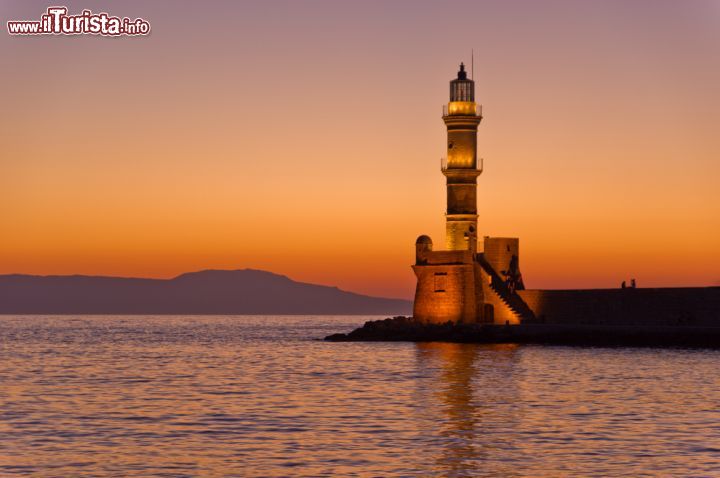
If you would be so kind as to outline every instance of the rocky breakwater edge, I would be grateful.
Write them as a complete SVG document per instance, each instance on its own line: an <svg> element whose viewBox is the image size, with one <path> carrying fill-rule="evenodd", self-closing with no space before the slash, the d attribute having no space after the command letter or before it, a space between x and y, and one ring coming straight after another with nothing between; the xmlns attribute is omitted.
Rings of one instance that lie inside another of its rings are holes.
<svg viewBox="0 0 720 478"><path fill-rule="evenodd" d="M434 324L422 323L410 317L398 316L379 320L369 321L362 326L348 333L338 333L327 336L324 340L334 342L394 341L399 342L440 342L494 344L502 343L615 347L683 347L720 349L720 327L642 326L616 326L581 324L574 325L564 324L531 324L509 325L470 323L452 323Z"/></svg>

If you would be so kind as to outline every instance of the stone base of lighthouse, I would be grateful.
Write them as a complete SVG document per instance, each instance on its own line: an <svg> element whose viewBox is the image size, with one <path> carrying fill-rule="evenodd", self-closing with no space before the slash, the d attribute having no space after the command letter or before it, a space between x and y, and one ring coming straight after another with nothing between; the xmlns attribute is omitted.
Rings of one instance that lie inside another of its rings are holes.
<svg viewBox="0 0 720 478"><path fill-rule="evenodd" d="M478 287L481 280L481 272L474 262L471 251L426 251L412 268L417 276L417 285L414 303L413 317L423 322L438 323L448 322L471 323L483 322L483 294L482 287Z"/></svg>
<svg viewBox="0 0 720 478"><path fill-rule="evenodd" d="M471 250L433 251L431 238L421 235L416 244L416 262L413 267L417 280L413 314L415 319L425 323L482 323L515 324L534 319L532 312L515 291L522 288L522 282L519 278L519 240L515 238L500 238L484 237L483 252L476 253Z"/></svg>

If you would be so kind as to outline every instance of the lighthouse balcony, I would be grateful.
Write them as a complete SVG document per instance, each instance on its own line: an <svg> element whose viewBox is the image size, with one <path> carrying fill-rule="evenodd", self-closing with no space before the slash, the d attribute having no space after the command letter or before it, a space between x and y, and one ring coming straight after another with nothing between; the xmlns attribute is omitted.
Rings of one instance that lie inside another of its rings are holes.
<svg viewBox="0 0 720 478"><path fill-rule="evenodd" d="M452 101L447 105L443 105L443 117L452 116L471 116L482 117L482 105L479 105L472 101Z"/></svg>
<svg viewBox="0 0 720 478"><path fill-rule="evenodd" d="M484 161L482 157L477 158L475 167L471 162L466 165L448 165L447 158L441 157L440 160L441 172L446 173L448 169L453 170L457 170L462 172L473 171L477 172L477 176L483 172L484 165Z"/></svg>

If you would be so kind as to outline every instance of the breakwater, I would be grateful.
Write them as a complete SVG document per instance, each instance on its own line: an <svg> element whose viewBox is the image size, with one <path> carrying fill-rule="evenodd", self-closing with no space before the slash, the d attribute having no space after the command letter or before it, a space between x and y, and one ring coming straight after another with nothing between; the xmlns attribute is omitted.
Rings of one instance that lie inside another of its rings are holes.
<svg viewBox="0 0 720 478"><path fill-rule="evenodd" d="M346 334L340 333L327 336L324 340L336 342L355 341L453 342L458 343L503 343L619 347L625 346L642 347L669 347L720 348L720 327L708 326L591 325L585 324L532 324L510 325L449 323L441 324L430 324L417 321L410 317L395 317L382 320L368 321L361 327Z"/></svg>

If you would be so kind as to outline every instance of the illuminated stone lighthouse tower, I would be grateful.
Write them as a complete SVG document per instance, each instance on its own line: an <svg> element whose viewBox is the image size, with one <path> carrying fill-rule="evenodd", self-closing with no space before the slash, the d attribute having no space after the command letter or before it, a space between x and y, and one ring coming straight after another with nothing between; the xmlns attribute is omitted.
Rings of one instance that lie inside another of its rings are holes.
<svg viewBox="0 0 720 478"><path fill-rule="evenodd" d="M441 170L447 179L446 250L470 250L475 252L477 245L477 178L482 172L482 163L478 169L477 150L477 130L482 117L474 98L474 81L468 79L462 62L456 79L450 81L450 101L444 110L443 119L447 128L447 159Z"/></svg>
<svg viewBox="0 0 720 478"><path fill-rule="evenodd" d="M446 250L433 250L433 240L427 235L420 235L415 242L416 260L412 267L417 279L413 316L417 321L425 323L444 323L449 322L514 324L526 320L535 320L532 312L516 291L524 289L519 267L519 242L518 238L483 236L482 252L477 251L477 178L482 172L482 162L477 160L477 129L483 117L474 97L474 82L468 79L462 63L456 78L450 81L450 101L444 109L443 120L447 128L447 160L442 165L442 172L446 179L447 195L446 234Z"/></svg>

